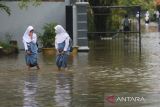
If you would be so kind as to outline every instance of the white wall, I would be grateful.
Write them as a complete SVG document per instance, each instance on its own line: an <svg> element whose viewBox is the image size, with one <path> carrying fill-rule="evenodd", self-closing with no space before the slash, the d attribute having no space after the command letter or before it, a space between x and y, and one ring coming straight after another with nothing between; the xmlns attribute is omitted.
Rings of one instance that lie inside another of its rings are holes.
<svg viewBox="0 0 160 107"><path fill-rule="evenodd" d="M1 40L5 38L4 35L7 33L9 33L15 36L12 38L15 39L18 41L18 45L20 49L21 49L25 48L23 47L22 38L23 34L28 26L30 25L34 26L36 32L42 32L42 28L45 23L49 23L49 22L53 21L64 26L65 28L65 7L68 3L69 5L69 0L65 0L65 2L42 2L42 4L41 5L37 7L31 6L28 7L28 9L22 9L24 10L19 9L18 4L18 2L6 2L6 5L10 7L11 11L11 16L8 16L5 12L1 12L0 10L0 38Z"/></svg>

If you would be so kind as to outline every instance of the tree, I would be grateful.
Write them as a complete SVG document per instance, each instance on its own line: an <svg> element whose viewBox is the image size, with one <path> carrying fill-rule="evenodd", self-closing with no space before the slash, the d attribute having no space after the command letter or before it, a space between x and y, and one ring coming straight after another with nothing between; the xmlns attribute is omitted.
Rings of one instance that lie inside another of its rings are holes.
<svg viewBox="0 0 160 107"><path fill-rule="evenodd" d="M129 6L134 5L140 5L142 8L142 10L150 10L155 9L156 5L156 0L118 0L118 5L125 5Z"/></svg>
<svg viewBox="0 0 160 107"><path fill-rule="evenodd" d="M36 6L40 5L41 0L19 0L22 2L19 2L19 6L21 9L26 8L27 8L29 3L30 3L34 6ZM6 6L4 1L2 1L4 2L0 1L0 11L4 11L5 12L9 15L11 15L11 11L10 9L7 5Z"/></svg>
<svg viewBox="0 0 160 107"><path fill-rule="evenodd" d="M151 10L155 9L155 0L88 0L89 3L91 7L94 6L114 6L112 5L120 6L124 6L139 5L142 7L142 10ZM111 12L111 10L109 9L104 9L92 8L93 18L94 21L93 21L95 28L94 30L97 31L103 32L108 30L108 31L112 29L111 27L112 23L113 22L115 21L112 20L112 16L110 15L95 15L98 14L107 14L105 13L110 14ZM108 20L110 21L107 21Z"/></svg>
<svg viewBox="0 0 160 107"><path fill-rule="evenodd" d="M21 0L21 2L19 2L19 6L21 9L26 8L28 8L28 5L31 4L34 6L39 6L42 0Z"/></svg>
<svg viewBox="0 0 160 107"><path fill-rule="evenodd" d="M9 16L11 13L11 11L9 7L2 3L0 3L0 11L5 11Z"/></svg>

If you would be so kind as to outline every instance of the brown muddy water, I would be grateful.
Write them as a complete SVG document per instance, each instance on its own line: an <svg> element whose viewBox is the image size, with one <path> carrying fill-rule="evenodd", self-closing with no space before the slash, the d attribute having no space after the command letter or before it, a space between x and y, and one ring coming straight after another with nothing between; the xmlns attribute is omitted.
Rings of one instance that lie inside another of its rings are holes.
<svg viewBox="0 0 160 107"><path fill-rule="evenodd" d="M131 54L123 54L125 50L122 50L121 54L115 54L106 48L97 46L90 45L91 50L87 53L79 53L76 55L71 55L69 58L69 70L64 72L65 71L58 72L55 63L55 56L46 57L42 55L42 53L39 54L39 62L41 69L28 71L25 65L24 56L24 52L21 52L17 55L10 56L6 57L0 57L0 107L104 107L104 97L106 93L124 93L122 92L131 93L150 93L148 97L151 99L157 99L151 95L155 93L160 96L160 43L160 34L148 32L142 34L142 53L140 58L138 52L133 55ZM160 99L157 103L152 102L149 104L138 106L137 107L159 107L160 103ZM119 105L118 107L125 107ZM135 107L131 105L128 107Z"/></svg>

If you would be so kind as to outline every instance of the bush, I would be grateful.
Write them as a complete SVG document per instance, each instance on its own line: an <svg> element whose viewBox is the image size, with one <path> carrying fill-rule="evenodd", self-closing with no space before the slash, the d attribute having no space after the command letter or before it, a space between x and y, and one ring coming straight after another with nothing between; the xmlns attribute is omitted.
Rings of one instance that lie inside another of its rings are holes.
<svg viewBox="0 0 160 107"><path fill-rule="evenodd" d="M18 47L13 46L13 45L8 43L0 42L0 47L2 47L2 54L6 54L6 55L14 53L18 53L17 52Z"/></svg>
<svg viewBox="0 0 160 107"><path fill-rule="evenodd" d="M54 28L56 24L52 22L53 23L46 23L43 28L44 32L43 34L40 34L39 38L41 43L44 49L45 48L53 48L54 44L55 37L56 33L55 35L55 29Z"/></svg>

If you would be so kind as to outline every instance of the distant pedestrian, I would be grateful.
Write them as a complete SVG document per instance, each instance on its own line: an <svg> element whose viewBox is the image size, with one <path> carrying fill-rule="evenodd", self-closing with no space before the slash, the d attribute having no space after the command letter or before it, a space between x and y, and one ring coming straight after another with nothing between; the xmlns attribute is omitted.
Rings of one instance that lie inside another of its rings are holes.
<svg viewBox="0 0 160 107"><path fill-rule="evenodd" d="M123 20L123 27L124 35L124 39L125 41L128 40L129 36L129 33L131 25L130 22L131 24L131 19L130 21L127 14L126 14L124 19Z"/></svg>
<svg viewBox="0 0 160 107"><path fill-rule="evenodd" d="M136 14L136 19L139 20L140 16L139 10Z"/></svg>
<svg viewBox="0 0 160 107"><path fill-rule="evenodd" d="M69 35L66 31L61 25L57 25L55 28L56 35L55 40L55 47L57 51L56 63L59 71L60 70L62 69L60 68L64 68L66 71L67 67L67 64L68 56L70 52L71 47L70 46L70 40L71 40Z"/></svg>
<svg viewBox="0 0 160 107"><path fill-rule="evenodd" d="M23 40L26 56L25 57L26 63L28 67L28 70L30 70L30 68L36 66L38 70L39 68L39 66L37 62L37 55L38 51L37 42L37 36L34 32L34 28L31 26L29 26L25 32L23 36Z"/></svg>
<svg viewBox="0 0 160 107"><path fill-rule="evenodd" d="M130 31L130 21L127 14L126 16L125 14L125 17L123 21L123 31L127 32Z"/></svg>
<svg viewBox="0 0 160 107"><path fill-rule="evenodd" d="M149 11L146 11L145 16L146 17L150 17Z"/></svg>
<svg viewBox="0 0 160 107"><path fill-rule="evenodd" d="M136 14L136 20L137 18L136 23L136 28L138 32L139 30L139 23L140 19L139 21L140 17L140 13L139 10Z"/></svg>
<svg viewBox="0 0 160 107"><path fill-rule="evenodd" d="M145 18L145 25L149 25L149 17L147 15Z"/></svg>
<svg viewBox="0 0 160 107"><path fill-rule="evenodd" d="M158 9L156 12L156 17L158 23L160 13L159 13Z"/></svg>
<svg viewBox="0 0 160 107"><path fill-rule="evenodd" d="M149 17L150 15L148 10L145 14L145 25L149 25Z"/></svg>

